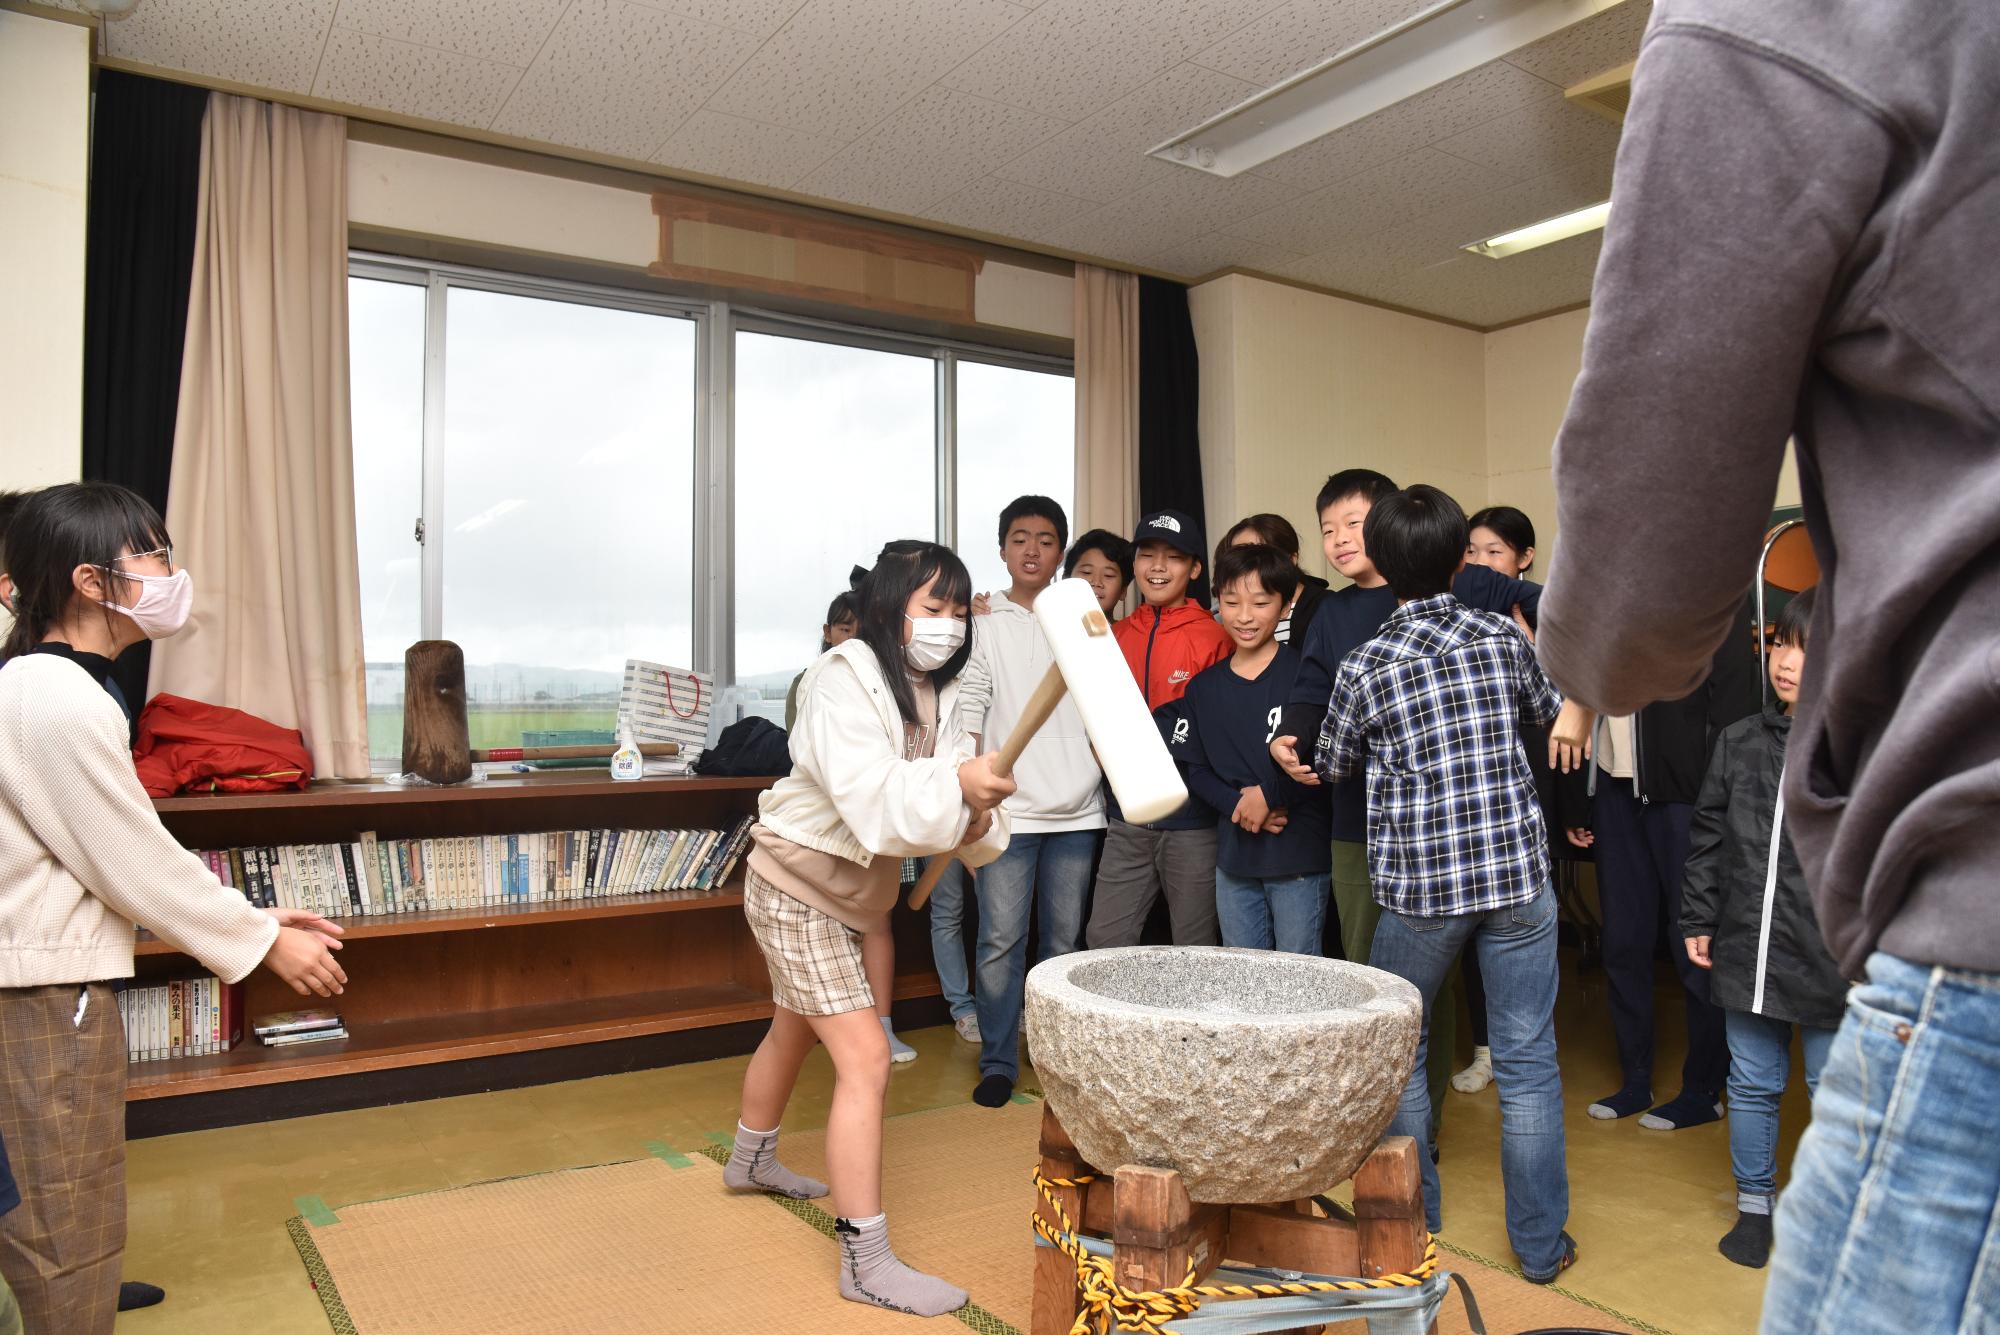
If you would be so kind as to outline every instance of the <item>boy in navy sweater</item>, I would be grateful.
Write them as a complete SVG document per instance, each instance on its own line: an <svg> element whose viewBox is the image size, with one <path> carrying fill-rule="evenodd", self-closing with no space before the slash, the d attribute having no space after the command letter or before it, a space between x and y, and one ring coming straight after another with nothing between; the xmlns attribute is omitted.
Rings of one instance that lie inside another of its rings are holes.
<svg viewBox="0 0 2000 1335"><path fill-rule="evenodd" d="M1275 640L1276 629L1298 590L1301 574L1290 555L1264 544L1227 547L1217 559L1215 581L1223 627L1234 643L1233 656L1202 671L1188 685L1172 735L1172 750L1186 770L1190 790L1217 811L1216 906L1223 945L1319 954L1330 879L1328 790L1301 785L1280 772L1267 750L1300 667L1297 652Z"/></svg>

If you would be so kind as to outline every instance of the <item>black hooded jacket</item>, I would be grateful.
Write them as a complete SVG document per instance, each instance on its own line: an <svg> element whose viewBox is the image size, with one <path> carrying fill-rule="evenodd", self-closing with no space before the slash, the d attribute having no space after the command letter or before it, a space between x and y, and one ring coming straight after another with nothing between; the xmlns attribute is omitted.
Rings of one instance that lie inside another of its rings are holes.
<svg viewBox="0 0 2000 1335"><path fill-rule="evenodd" d="M1711 936L1711 995L1716 1005L1777 1020L1830 1028L1840 1024L1848 988L1824 942L1792 843L1779 828L1775 864L1771 858L1780 784L1792 719L1775 704L1725 729L1717 739L1695 809L1682 895L1682 936Z"/></svg>

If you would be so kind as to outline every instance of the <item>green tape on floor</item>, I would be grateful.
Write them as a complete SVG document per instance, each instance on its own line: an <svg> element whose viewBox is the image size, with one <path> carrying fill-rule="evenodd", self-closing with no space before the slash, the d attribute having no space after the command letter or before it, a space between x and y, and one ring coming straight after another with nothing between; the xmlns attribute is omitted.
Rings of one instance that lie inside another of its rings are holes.
<svg viewBox="0 0 2000 1335"><path fill-rule="evenodd" d="M338 1223L337 1216L318 1194L295 1197L294 1204L300 1215L310 1224L317 1227L326 1227Z"/></svg>
<svg viewBox="0 0 2000 1335"><path fill-rule="evenodd" d="M714 1131L704 1133L704 1139L714 1145L733 1150L734 1144L734 1138Z"/></svg>
<svg viewBox="0 0 2000 1335"><path fill-rule="evenodd" d="M1032 1095L1022 1092L1016 1092L1010 1096L1010 1100L1013 1104L1022 1105L1032 1104L1041 1101Z"/></svg>
<svg viewBox="0 0 2000 1335"><path fill-rule="evenodd" d="M692 1160L674 1150L662 1142L648 1142L645 1147L649 1154L664 1161L672 1168L679 1169L691 1166Z"/></svg>

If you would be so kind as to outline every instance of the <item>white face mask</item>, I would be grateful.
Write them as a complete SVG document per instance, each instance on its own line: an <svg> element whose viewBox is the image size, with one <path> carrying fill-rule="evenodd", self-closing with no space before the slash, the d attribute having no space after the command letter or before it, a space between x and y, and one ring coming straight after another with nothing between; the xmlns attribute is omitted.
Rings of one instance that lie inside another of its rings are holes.
<svg viewBox="0 0 2000 1335"><path fill-rule="evenodd" d="M910 641L903 647L906 660L914 670L926 672L934 671L945 665L964 642L966 631L965 622L955 618L911 618L906 616L912 628Z"/></svg>
<svg viewBox="0 0 2000 1335"><path fill-rule="evenodd" d="M191 613L193 594L191 575L184 568L168 576L147 576L120 571L115 573L124 579L141 583L141 592L134 605L128 607L101 599L102 605L127 614L149 639L161 639L173 636L183 628Z"/></svg>

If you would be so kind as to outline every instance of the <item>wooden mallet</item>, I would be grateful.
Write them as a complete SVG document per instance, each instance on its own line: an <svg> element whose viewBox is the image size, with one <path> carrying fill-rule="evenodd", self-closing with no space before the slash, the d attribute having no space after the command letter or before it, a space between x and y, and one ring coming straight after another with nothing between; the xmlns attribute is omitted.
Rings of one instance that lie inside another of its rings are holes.
<svg viewBox="0 0 2000 1335"><path fill-rule="evenodd" d="M1065 696L1074 699L1097 758L1127 820L1141 824L1165 818L1187 802L1187 791L1090 585L1080 578L1059 581L1037 596L1034 611L1055 658L1030 699L1020 719L997 754L993 770L1009 777L1022 752ZM909 899L912 910L923 907L956 852L946 852L931 860Z"/></svg>

